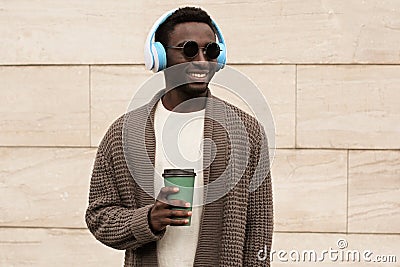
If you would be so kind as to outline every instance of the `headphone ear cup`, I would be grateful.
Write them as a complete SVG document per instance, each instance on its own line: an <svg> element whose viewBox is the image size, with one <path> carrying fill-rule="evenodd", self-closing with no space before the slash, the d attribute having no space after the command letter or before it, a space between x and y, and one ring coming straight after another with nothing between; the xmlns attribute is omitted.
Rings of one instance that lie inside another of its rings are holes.
<svg viewBox="0 0 400 267"><path fill-rule="evenodd" d="M152 70L155 72L161 71L162 70L166 68L167 62L166 56L166 52L163 46L160 42L156 42L152 44L152 49L154 60L154 65Z"/></svg>
<svg viewBox="0 0 400 267"><path fill-rule="evenodd" d="M220 43L217 44L219 45L221 50L220 53L220 54L217 59L218 67L217 71L223 68L224 68L224 67L226 63L226 49L224 44Z"/></svg>

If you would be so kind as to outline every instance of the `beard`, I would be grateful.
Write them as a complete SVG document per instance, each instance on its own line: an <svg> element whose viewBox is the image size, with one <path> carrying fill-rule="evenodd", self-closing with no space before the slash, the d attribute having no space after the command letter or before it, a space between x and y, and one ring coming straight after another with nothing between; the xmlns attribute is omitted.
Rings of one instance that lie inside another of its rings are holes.
<svg viewBox="0 0 400 267"><path fill-rule="evenodd" d="M183 87L179 89L187 95L187 96L194 97L206 96L208 91L208 83L200 82L197 82L193 83L188 83L181 86Z"/></svg>

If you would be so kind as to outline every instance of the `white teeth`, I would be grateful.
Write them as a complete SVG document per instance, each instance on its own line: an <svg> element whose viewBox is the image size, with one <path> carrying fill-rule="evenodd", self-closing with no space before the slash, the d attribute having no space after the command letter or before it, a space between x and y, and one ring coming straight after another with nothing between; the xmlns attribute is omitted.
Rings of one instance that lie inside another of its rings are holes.
<svg viewBox="0 0 400 267"><path fill-rule="evenodd" d="M204 78L208 75L205 73L189 73L189 75L194 77L197 78Z"/></svg>

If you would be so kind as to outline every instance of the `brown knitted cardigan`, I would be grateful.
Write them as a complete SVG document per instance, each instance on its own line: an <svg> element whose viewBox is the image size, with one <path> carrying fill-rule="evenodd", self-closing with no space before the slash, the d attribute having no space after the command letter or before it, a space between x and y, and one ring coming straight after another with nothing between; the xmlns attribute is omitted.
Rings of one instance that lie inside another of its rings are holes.
<svg viewBox="0 0 400 267"><path fill-rule="evenodd" d="M232 105L213 96L209 92L208 97L223 103L217 107L213 101L207 101L204 128L204 139L213 140L214 146L205 141L203 154L204 166L208 166L204 171L204 185L210 184L220 176L225 175L228 182L240 173L235 186L224 196L204 206L195 258L194 266L270 266L269 254L272 242L273 222L272 188L269 166L268 150L265 145L267 140L263 129L254 118ZM101 242L116 249L125 250L125 266L158 266L156 241L163 237L165 230L156 234L149 228L148 213L154 202L154 198L145 192L152 192L154 177L153 168L155 155L155 138L153 124L155 105L164 92L160 91L149 103L122 116L111 125L98 148L91 179L88 208L85 216L87 225L92 234ZM221 118L229 125L221 128L221 124L212 119L217 116ZM267 260L259 260L258 252L266 247L268 251L263 251L261 255L267 254ZM245 134L248 139L247 143L240 140ZM236 126L239 122L245 126L244 130ZM260 184L256 190L250 190L251 186ZM227 168L229 159L233 161L232 167ZM262 168L261 172L255 171L257 164ZM145 164L143 158L149 158L150 164ZM250 159L244 159L239 155L248 155ZM242 166L245 172L235 171ZM142 186L147 182L148 188ZM208 190L204 190L205 198ZM224 130L229 128L229 134ZM224 172L225 168L231 171ZM128 150L123 147L133 148Z"/></svg>

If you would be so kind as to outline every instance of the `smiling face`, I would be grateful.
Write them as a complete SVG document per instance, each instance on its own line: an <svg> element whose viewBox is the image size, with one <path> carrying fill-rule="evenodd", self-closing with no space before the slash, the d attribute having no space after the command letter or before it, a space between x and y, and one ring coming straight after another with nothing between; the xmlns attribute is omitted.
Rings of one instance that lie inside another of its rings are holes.
<svg viewBox="0 0 400 267"><path fill-rule="evenodd" d="M186 57L182 49L166 48L167 60L167 67L175 66L175 65L183 63L191 63L189 64L185 64L180 75L185 75L184 80L188 83L176 89L183 91L181 92L191 97L204 96L207 94L209 80L211 79L215 72L210 66L216 67L217 59L209 59L204 53L202 48L195 57L191 58ZM187 41L195 41L201 47L205 47L208 43L216 41L215 34L208 24L200 22L185 22L176 25L173 31L169 34L169 38L167 46L182 46ZM213 62L214 64L209 65L209 62Z"/></svg>

